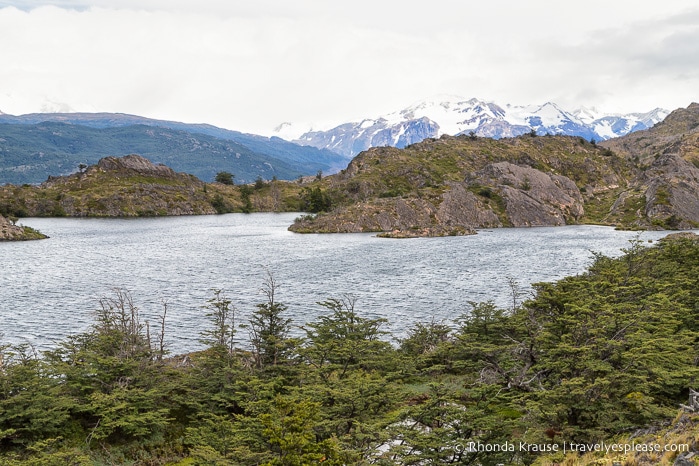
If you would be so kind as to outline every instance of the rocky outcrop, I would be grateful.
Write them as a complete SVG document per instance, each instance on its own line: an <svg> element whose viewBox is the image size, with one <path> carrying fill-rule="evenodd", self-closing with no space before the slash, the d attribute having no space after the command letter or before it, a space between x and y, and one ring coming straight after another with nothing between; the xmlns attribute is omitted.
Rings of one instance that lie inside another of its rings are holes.
<svg viewBox="0 0 699 466"><path fill-rule="evenodd" d="M162 164L155 165L149 160L136 154L132 154L122 157L107 157L100 159L95 166L88 168L88 171L100 170L118 172L116 171L136 173L144 175L155 176L165 178L176 178L177 174L173 169Z"/></svg>
<svg viewBox="0 0 699 466"><path fill-rule="evenodd" d="M366 203L359 203L342 210L318 216L306 216L299 219L288 229L295 232L349 233L358 232L383 232L385 237L408 237L462 235L475 233L472 227L456 222L447 222L443 223L436 220L440 210L427 200L394 198L392 199L381 199Z"/></svg>
<svg viewBox="0 0 699 466"><path fill-rule="evenodd" d="M637 182L638 189L642 190L645 207L638 223L643 226L677 229L697 228L699 224L699 168L688 162L677 154L664 154L657 157L650 167L642 173Z"/></svg>
<svg viewBox="0 0 699 466"><path fill-rule="evenodd" d="M356 204L314 217L308 217L295 223L289 230L299 232L347 232L368 231L385 232L379 236L401 237L459 235L473 232L477 228L541 226L556 226L579 222L584 214L583 198L575 183L567 177L543 172L528 166L521 166L507 162L492 163L470 176L463 182L448 182L441 196L430 198L406 198L374 199Z"/></svg>
<svg viewBox="0 0 699 466"><path fill-rule="evenodd" d="M48 238L46 236L31 228L16 225L8 219L0 215L0 241L18 241L40 239Z"/></svg>
<svg viewBox="0 0 699 466"><path fill-rule="evenodd" d="M394 232L394 236L409 235L405 232L422 232L421 236L445 236L447 228L436 224L434 220L437 210L434 205L427 201L419 199L408 199L394 198L392 199L380 199L365 203L358 203L347 208L324 215L303 217L290 227L290 231L301 232L344 233L361 232ZM453 225L455 232L458 225Z"/></svg>
<svg viewBox="0 0 699 466"><path fill-rule="evenodd" d="M651 224L668 228L679 229L696 228L699 224L699 169L676 154L664 154L656 159L648 170L644 172L641 178L641 183L647 187L645 191L645 216Z"/></svg>
<svg viewBox="0 0 699 466"><path fill-rule="evenodd" d="M617 219L618 227L637 229L691 229L699 227L699 168L676 153L666 153L654 157L649 166L638 174L629 184L628 188L619 194L611 208L609 217Z"/></svg>
<svg viewBox="0 0 699 466"><path fill-rule="evenodd" d="M465 228L470 228L477 227L482 228L501 227L503 225L497 214L484 203L483 200L467 189L466 183L451 183L448 190L442 195L442 201L437 208L437 212L435 217L436 223L447 228L452 228L456 227Z"/></svg>
<svg viewBox="0 0 699 466"><path fill-rule="evenodd" d="M375 148L358 155L342 173L323 180L329 191L340 192L344 202L331 212L322 214L313 219L307 218L291 227L291 231L370 231L391 232L422 231L427 235L452 231L456 232L506 226L555 226L584 222L586 213L584 192L595 203L599 197L617 189L624 181L618 165L624 161L604 154L603 150L580 138L556 137L534 137L530 136L496 141L471 136L449 137L425 141L403 150L392 148Z"/></svg>
<svg viewBox="0 0 699 466"><path fill-rule="evenodd" d="M564 176L546 173L527 166L520 166L505 161L488 165L477 173L470 184L495 186L503 200L506 218L509 225L517 227L532 226L558 226L570 223L577 223L584 214L583 201L582 195L573 181Z"/></svg>

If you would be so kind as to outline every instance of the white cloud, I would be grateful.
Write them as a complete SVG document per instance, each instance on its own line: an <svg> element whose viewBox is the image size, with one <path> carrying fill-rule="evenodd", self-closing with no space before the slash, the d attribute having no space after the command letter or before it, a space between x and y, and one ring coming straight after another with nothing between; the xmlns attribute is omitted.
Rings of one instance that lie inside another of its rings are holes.
<svg viewBox="0 0 699 466"><path fill-rule="evenodd" d="M658 106L673 108L690 104L699 83L697 16L693 1L667 0L661 8L648 2L586 2L583 10L553 0L469 2L445 0L429 2L289 0L230 1L130 0L0 1L0 110L11 114L65 108L81 111L115 111L210 124L260 133L283 121L339 122L388 112L433 94L446 93L519 104L553 101L569 106L586 105L621 111L643 111Z"/></svg>

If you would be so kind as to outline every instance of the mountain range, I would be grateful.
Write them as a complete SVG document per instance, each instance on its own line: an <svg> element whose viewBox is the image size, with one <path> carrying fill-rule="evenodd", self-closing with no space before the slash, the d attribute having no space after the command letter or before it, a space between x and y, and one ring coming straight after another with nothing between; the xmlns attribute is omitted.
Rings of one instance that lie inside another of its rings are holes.
<svg viewBox="0 0 699 466"><path fill-rule="evenodd" d="M164 163L176 170L191 173L209 182L219 170L234 173L237 182L247 183L258 179L293 179L322 172L330 175L344 168L353 156L372 147L390 146L399 148L444 135L473 135L497 139L529 133L578 136L590 141L603 141L651 127L666 117L670 112L658 108L645 113L605 114L586 108L568 111L553 103L525 106L500 105L482 100L447 96L425 100L390 114L342 124L328 130L308 131L299 125L281 124L270 137L243 133L205 124L191 124L118 113L37 113L17 116L0 113L0 183L39 183L48 177L75 173L80 164L94 164L101 158L135 153L147 157L155 163Z"/></svg>
<svg viewBox="0 0 699 466"><path fill-rule="evenodd" d="M154 162L166 164L176 170L193 174L210 182L218 171L228 171L234 174L237 182L251 182L259 177L263 179L294 179L300 176L315 175L319 170L330 174L346 166L346 158L328 150L295 144L276 137L271 138L232 131L205 124L193 124L151 119L139 116L116 113L40 113L17 116L0 113L0 183L39 183L51 176L65 175L76 172L80 164L90 165L107 156L120 156L134 153L145 156Z"/></svg>
<svg viewBox="0 0 699 466"><path fill-rule="evenodd" d="M402 110L374 118L366 118L357 122L348 122L327 130L306 130L301 126L285 123L276 128L274 134L300 144L330 150L346 157L351 157L372 147L390 146L402 148L429 138L436 138L445 134L454 136L473 133L477 136L494 138L513 137L535 131L540 134L581 136L587 140L603 141L651 127L666 117L671 112L658 108L645 113L607 114L599 112L593 108L584 108L568 111L551 102L540 105L517 106L509 105L504 106L474 98L469 99L453 96L441 96L416 103Z"/></svg>

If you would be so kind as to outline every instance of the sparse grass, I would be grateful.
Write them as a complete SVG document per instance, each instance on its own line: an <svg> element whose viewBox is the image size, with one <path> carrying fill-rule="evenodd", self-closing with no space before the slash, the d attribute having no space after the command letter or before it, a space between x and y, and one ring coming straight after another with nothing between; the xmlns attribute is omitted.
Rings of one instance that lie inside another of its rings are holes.
<svg viewBox="0 0 699 466"><path fill-rule="evenodd" d="M584 207L585 213L582 223L606 225L613 223L610 219L611 210L614 203L618 198L622 188L614 189L606 192L597 194L587 200Z"/></svg>
<svg viewBox="0 0 699 466"><path fill-rule="evenodd" d="M670 205L670 196L669 192L666 187L662 186L656 190L655 199L655 203L661 205Z"/></svg>

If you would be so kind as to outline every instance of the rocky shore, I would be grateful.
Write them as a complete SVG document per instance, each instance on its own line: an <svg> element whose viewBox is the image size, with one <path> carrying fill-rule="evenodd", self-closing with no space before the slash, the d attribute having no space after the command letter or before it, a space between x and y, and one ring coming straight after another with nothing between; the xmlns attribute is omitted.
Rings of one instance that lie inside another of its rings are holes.
<svg viewBox="0 0 699 466"><path fill-rule="evenodd" d="M29 227L14 224L13 222L3 216L0 216L0 241L19 241L41 239L47 238L48 237L35 230Z"/></svg>

